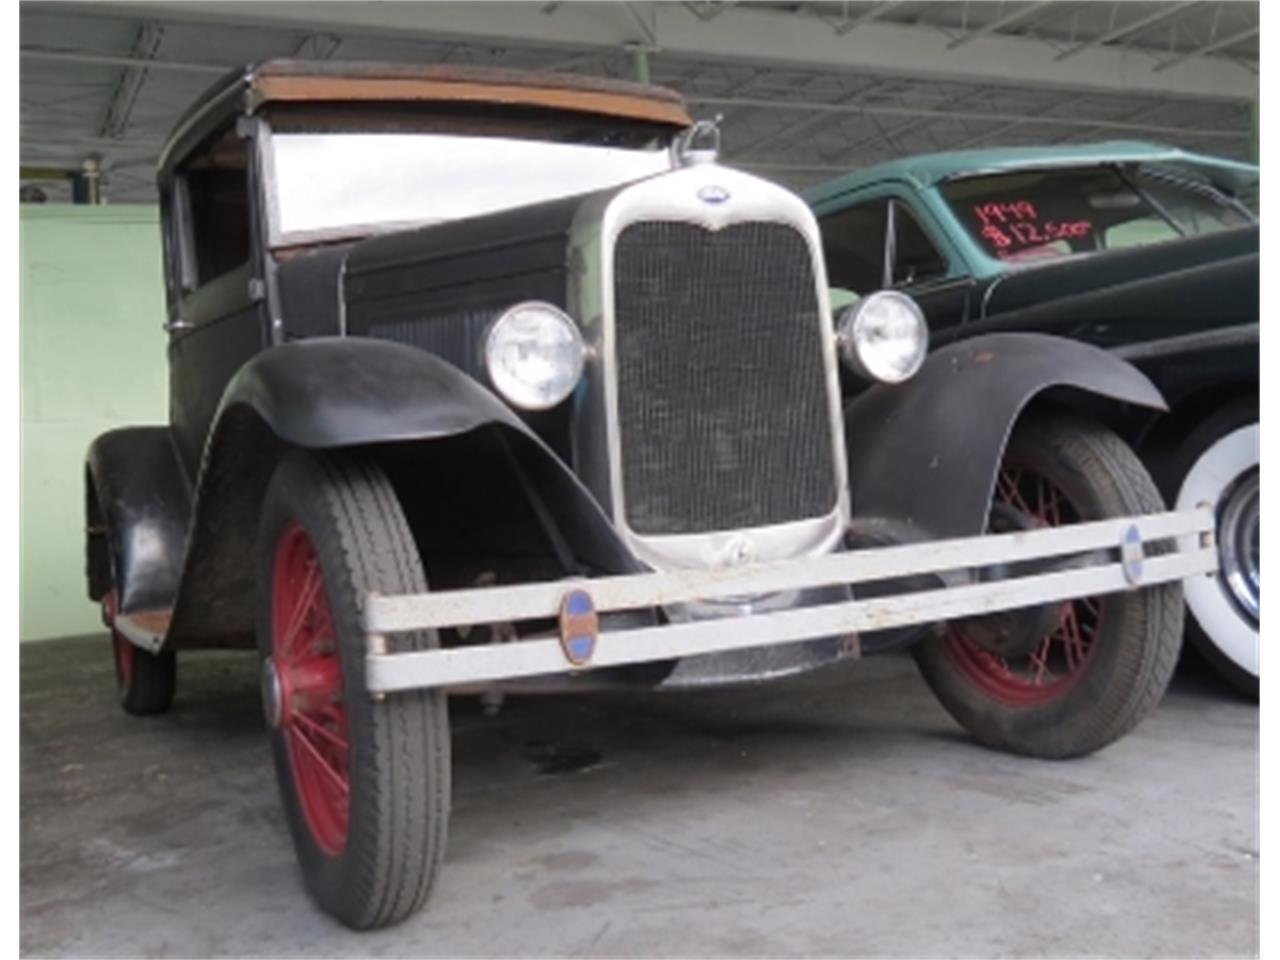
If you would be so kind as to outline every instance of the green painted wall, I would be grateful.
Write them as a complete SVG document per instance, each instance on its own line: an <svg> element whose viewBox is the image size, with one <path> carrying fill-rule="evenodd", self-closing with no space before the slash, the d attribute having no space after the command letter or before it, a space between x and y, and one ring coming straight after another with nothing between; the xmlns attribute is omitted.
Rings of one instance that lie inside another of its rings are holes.
<svg viewBox="0 0 1280 960"><path fill-rule="evenodd" d="M20 631L23 641L101 630L97 609L86 599L84 575L83 459L89 442L98 434L115 426L166 422L167 404L162 272L157 209L151 206L20 206L21 517L20 522Z"/></svg>

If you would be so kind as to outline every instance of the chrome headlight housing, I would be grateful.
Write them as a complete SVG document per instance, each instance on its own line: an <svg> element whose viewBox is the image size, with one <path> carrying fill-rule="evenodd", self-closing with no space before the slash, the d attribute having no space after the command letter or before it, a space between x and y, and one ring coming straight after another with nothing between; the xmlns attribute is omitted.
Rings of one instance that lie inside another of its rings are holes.
<svg viewBox="0 0 1280 960"><path fill-rule="evenodd" d="M853 372L867 379L887 383L901 383L914 376L924 361L928 347L928 329L923 313L912 298L898 291L886 290L871 294L841 312L837 325L837 343L843 360Z"/></svg>
<svg viewBox="0 0 1280 960"><path fill-rule="evenodd" d="M585 347L576 323L564 311L549 303L532 301L513 306L500 315L489 328L484 345L485 366L492 384L503 397L516 406L528 410L546 410L557 405L571 393L581 378L585 359Z"/></svg>

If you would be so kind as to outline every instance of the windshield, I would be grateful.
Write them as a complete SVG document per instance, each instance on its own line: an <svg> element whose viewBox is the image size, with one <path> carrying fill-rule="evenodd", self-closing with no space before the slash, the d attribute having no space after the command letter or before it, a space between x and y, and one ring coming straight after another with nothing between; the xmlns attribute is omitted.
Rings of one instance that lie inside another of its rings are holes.
<svg viewBox="0 0 1280 960"><path fill-rule="evenodd" d="M987 255L1011 263L1036 262L1075 254L1146 245L1180 237L1199 235L1250 223L1250 219L1235 204L1208 190L1149 173L1104 167L1096 168L1031 171L966 178L944 184L940 191L956 216Z"/></svg>
<svg viewBox="0 0 1280 960"><path fill-rule="evenodd" d="M339 133L278 133L271 136L274 192L274 234L278 242L296 242L318 235L360 234L405 224L453 220L622 184L666 170L670 165L669 153L657 139L642 149L542 141L521 138L420 133L347 132Z"/></svg>

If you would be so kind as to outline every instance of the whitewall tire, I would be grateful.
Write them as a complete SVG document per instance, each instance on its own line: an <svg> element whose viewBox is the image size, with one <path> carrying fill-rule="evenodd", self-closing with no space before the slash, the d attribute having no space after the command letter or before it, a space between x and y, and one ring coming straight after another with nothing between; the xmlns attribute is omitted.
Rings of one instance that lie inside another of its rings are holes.
<svg viewBox="0 0 1280 960"><path fill-rule="evenodd" d="M1217 577L1194 577L1184 584L1187 605L1205 637L1229 663L1255 680L1259 675L1259 583L1258 570L1259 424L1253 423L1228 431L1209 444L1190 466L1177 494L1176 509L1183 510L1205 503L1212 506L1218 518L1217 538L1223 569Z"/></svg>

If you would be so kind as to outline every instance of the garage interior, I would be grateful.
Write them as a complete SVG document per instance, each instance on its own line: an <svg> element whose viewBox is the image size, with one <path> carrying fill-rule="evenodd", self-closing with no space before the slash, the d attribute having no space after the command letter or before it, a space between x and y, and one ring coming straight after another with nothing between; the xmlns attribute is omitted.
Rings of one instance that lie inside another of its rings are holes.
<svg viewBox="0 0 1280 960"><path fill-rule="evenodd" d="M198 653L183 661L174 711L144 720L124 716L113 701L111 650L83 586L82 463L89 440L116 425L166 422L168 396L155 166L160 146L183 110L220 76L240 64L279 57L500 66L654 82L683 94L695 118L720 117L723 162L800 190L848 171L908 154L984 147L1142 140L1257 162L1260 4L1245 2L833 2L620 2L235 4L162 0L148 4L22 3L20 16L21 462L21 950L24 956L461 955L1253 955L1258 953L1258 708L1189 655L1159 711L1132 736L1090 758L1058 764L1003 756L971 744L932 699L907 657L889 656L778 684L706 694L511 700L495 717L461 710L454 723L455 804L447 868L427 910L400 927L361 937L316 911L298 884L259 709L254 656Z"/></svg>

